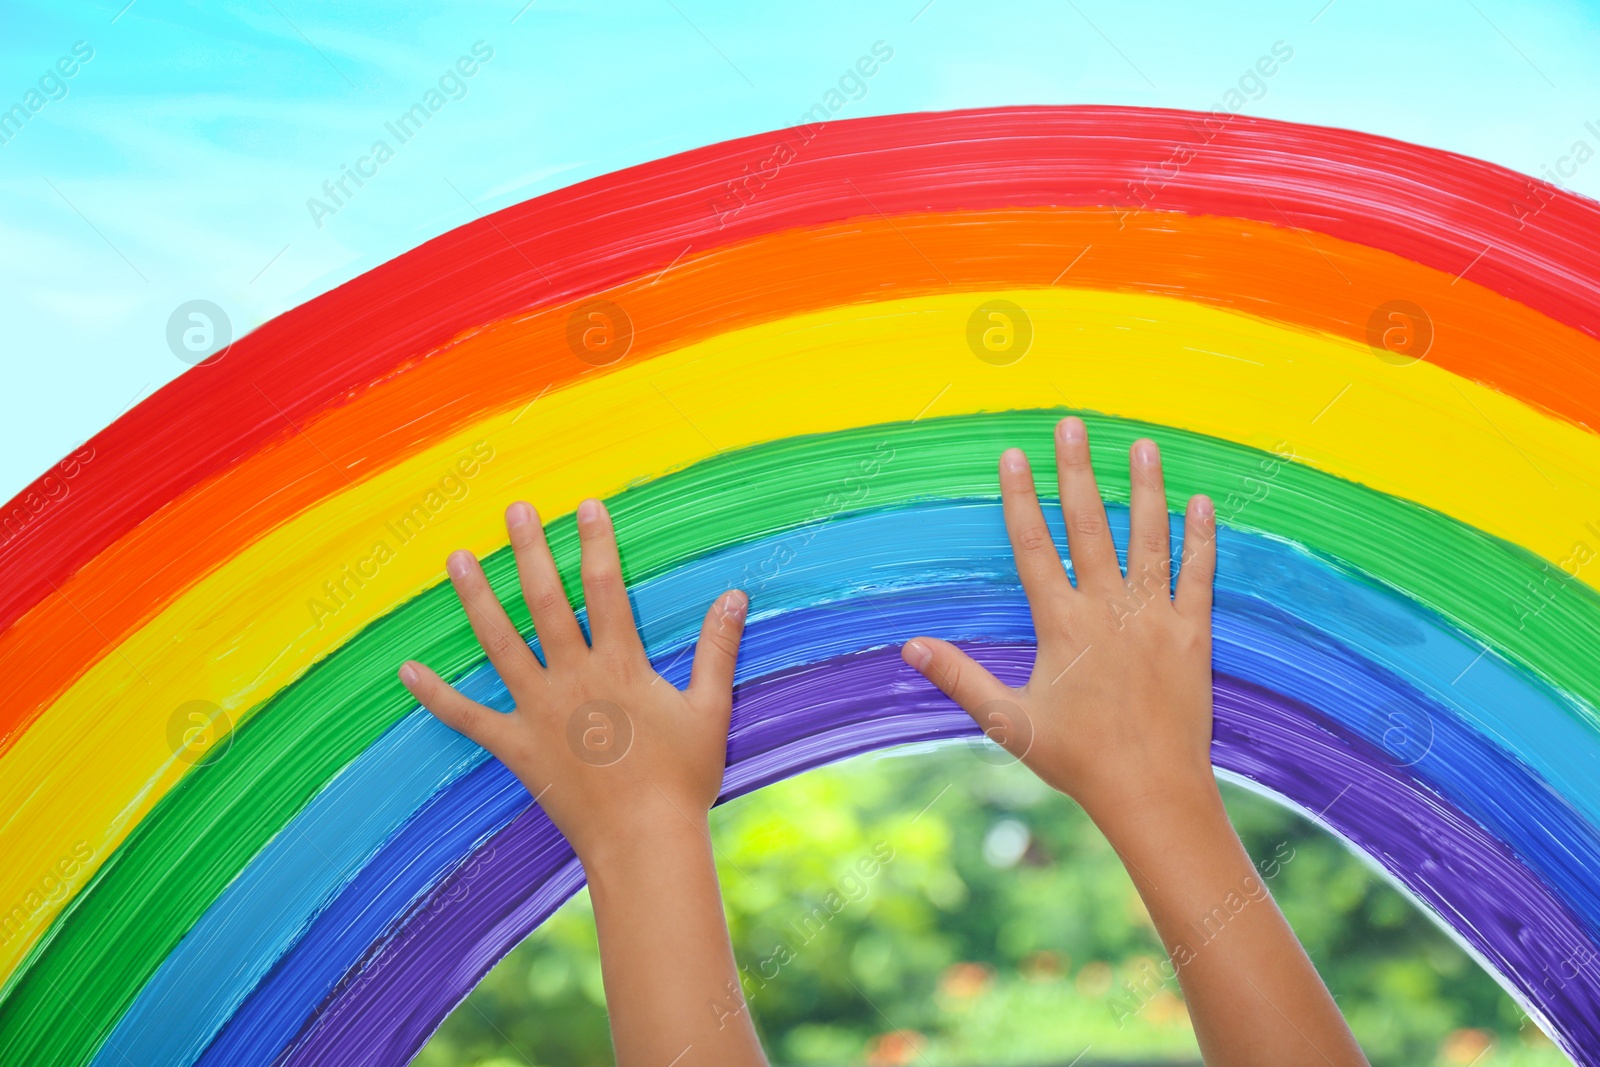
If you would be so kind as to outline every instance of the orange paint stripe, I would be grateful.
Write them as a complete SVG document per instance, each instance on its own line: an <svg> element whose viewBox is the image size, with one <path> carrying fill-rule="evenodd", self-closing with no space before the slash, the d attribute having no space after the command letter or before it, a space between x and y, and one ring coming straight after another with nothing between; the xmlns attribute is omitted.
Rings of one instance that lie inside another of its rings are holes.
<svg viewBox="0 0 1600 1067"><path fill-rule="evenodd" d="M604 294L633 320L629 364L717 333L827 307L943 290L1058 285L1178 296L1345 337L1365 338L1375 308L1400 299L1426 310L1435 332L1429 361L1586 427L1600 408L1600 342L1481 287L1365 246L1237 219L1091 210L1020 210L866 218L820 228L775 233L694 256ZM565 304L485 326L409 363L399 373L179 498L102 553L0 637L0 670L15 681L11 699L0 713L0 753L87 668L201 576L295 514L492 412L529 405L522 417L537 418L537 397L607 372L579 360L568 347L567 325L575 305ZM598 495L620 487L595 486Z"/></svg>

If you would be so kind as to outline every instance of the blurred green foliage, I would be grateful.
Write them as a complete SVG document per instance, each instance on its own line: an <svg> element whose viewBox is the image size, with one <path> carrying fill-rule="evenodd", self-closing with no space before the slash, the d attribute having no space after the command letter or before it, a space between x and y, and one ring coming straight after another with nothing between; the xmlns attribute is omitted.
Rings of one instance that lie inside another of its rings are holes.
<svg viewBox="0 0 1600 1067"><path fill-rule="evenodd" d="M1135 890L1112 849L1079 809L992 746L982 742L870 756L809 773L730 803L713 813L713 832L732 935L756 1022L774 1064L1030 1065L1111 1062L1198 1063L1198 1052L1176 982L1160 983L1163 952ZM1474 1067L1554 1067L1568 1062L1470 958L1364 862L1300 816L1237 787L1224 786L1229 810L1250 854L1343 1008L1375 1067L1470 1064ZM490 1067L612 1064L598 959L588 896L580 893L494 969L419 1055L420 1067Z"/></svg>

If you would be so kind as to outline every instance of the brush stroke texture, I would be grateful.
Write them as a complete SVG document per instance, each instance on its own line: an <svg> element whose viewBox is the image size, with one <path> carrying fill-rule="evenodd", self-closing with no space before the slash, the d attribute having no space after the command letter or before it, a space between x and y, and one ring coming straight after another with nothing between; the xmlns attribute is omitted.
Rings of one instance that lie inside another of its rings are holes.
<svg viewBox="0 0 1600 1067"><path fill-rule="evenodd" d="M1541 981L1590 942L1582 928L1513 855L1445 800L1394 765L1388 755L1322 721L1309 708L1219 674L1214 762L1309 810L1326 812L1320 821L1369 854L1411 892L1454 920L1465 941L1497 968L1514 975L1536 1017L1554 1021L1561 1046L1583 1066L1600 1062L1591 1050L1600 1047L1600 986L1586 973L1563 982ZM582 871L543 812L531 806L440 887L456 904L423 911L345 980L278 1061L286 1066L404 1064L480 976L578 887ZM725 793L734 795L834 759L895 744L975 734L971 721L901 663L896 650L885 648L797 670L745 689L736 743L731 740ZM1023 681L1034 652L1030 646L968 644L968 650L1005 680Z"/></svg>
<svg viewBox="0 0 1600 1067"><path fill-rule="evenodd" d="M1324 675L1358 678L1371 671L1376 692L1326 701L1330 717L1459 794L1464 787L1453 766L1471 767L1463 785L1479 807L1495 808L1497 827L1545 808L1545 782L1573 801L1589 824L1571 836L1593 838L1600 821L1600 768L1586 735L1555 697L1476 649L1415 604L1374 588L1283 542L1225 529L1219 537L1219 668L1311 702L1324 691L1299 665L1316 662ZM415 711L373 745L259 855L166 960L119 1023L95 1062L189 1063L273 963L285 942L249 941L259 931L310 927L293 945L294 964L279 967L228 1030L238 1034L211 1047L206 1063L265 1062L262 1012L284 1011L293 1029L343 971L399 912L373 929L367 858L380 870L403 870L419 834L452 835L475 821L477 784L459 805L444 794L427 801L430 814L407 823L402 837L384 844L377 824L323 800L345 782L405 782L414 768L436 766L438 776L417 792L441 790L477 763L440 753L479 749ZM817 529L795 561L763 582L740 663L740 681L931 630L974 639L1032 639L997 504L953 501L838 517ZM650 652L672 682L683 684L701 605L782 549L782 536L724 550L634 587L633 600ZM460 683L476 700L505 709L510 697L486 665ZM1502 769L1504 754L1487 749L1483 737L1501 737L1528 762L1528 775ZM324 869L363 872L327 905ZM426 889L439 871L419 867L413 887L394 897L397 909ZM874 606L849 603L864 572L872 574ZM1126 543L1126 511L1114 505L1110 514L1115 542ZM359 909L367 918L363 937L352 937L346 916ZM313 859L272 853L286 838ZM387 875L375 883L391 896L397 890ZM1451 684L1471 664L1471 682ZM1548 830L1570 819L1558 809Z"/></svg>
<svg viewBox="0 0 1600 1067"><path fill-rule="evenodd" d="M455 677L482 661L447 587L440 586L394 617L383 619L280 696L269 713L239 731L225 758L191 775L132 834L127 845L52 930L51 938L18 976L0 1011L0 1049L30 1052L34 1062L56 1062L45 1050L94 1049L157 965L254 853L335 773L413 706L392 677L392 663L417 653ZM782 443L715 460L620 495L614 503L630 580L649 578L726 543L796 527L885 440L892 440L896 458L873 481L872 499L884 503L944 494L993 496L992 457L1006 441L1047 438L1056 412L943 419ZM1421 509L1290 463L1276 473L1272 491L1241 514L1239 522L1337 548L1338 558L1369 573L1392 575L1396 587L1513 641L1527 641L1556 668L1576 669L1595 596L1575 583L1524 628L1508 609L1530 565L1519 551ZM1169 432L1164 433L1174 492L1203 485L1215 492L1261 474L1262 453ZM1121 455L1143 426L1090 417L1108 495L1127 493ZM577 558L569 519L556 523L551 536L565 573L571 574ZM504 553L488 560L489 575L503 591L515 582ZM1475 594L1458 580L1463 572L1478 574L1484 590L1503 584L1505 599ZM686 525L672 520L691 499L700 521ZM1040 462L1040 481L1053 480L1053 465ZM128 931L112 942L99 935L108 928ZM58 1062L80 1062L87 1050ZM1571 707L1587 723L1592 713Z"/></svg>
<svg viewBox="0 0 1600 1067"><path fill-rule="evenodd" d="M1455 277L1471 265L1473 281L1591 336L1600 336L1600 204L1485 162L1370 135L1236 115L1219 131L1196 112L1114 107L1027 107L890 116L828 122L746 209L724 222L707 206L788 133L769 133L713 145L580 183L465 225L265 324L197 373L180 376L89 442L96 455L69 492L0 547L0 567L17 576L0 589L0 627L8 626L96 554L165 505L273 441L286 439L317 412L366 390L486 322L569 302L667 268L686 252L778 230L871 215L1041 206L1153 208L1195 215L1231 216L1320 233L1393 253ZM1529 227L1511 212L1532 184L1547 205ZM17 496L54 496L43 477ZM1199 148L1181 167L1171 165L1176 147ZM1149 175L1171 172L1152 190Z"/></svg>
<svg viewBox="0 0 1600 1067"><path fill-rule="evenodd" d="M1470 497L1440 505L1450 517L1289 464L1235 521L1327 552L1342 570L1390 585L1473 638L1546 700L1528 705L1583 737L1568 759L1521 740L1539 727L1483 730L1482 700L1437 700L1315 627L1281 636L1255 597L1230 621L1224 704L1242 731L1236 754L1219 742L1218 760L1306 807L1331 770L1353 759L1373 789L1414 813L1391 841L1355 814L1346 832L1448 921L1571 1044L1593 1047L1593 992L1546 979L1596 925L1592 812L1582 787L1554 802L1550 783L1577 780L1595 749L1597 599L1593 589L1551 568L1597 492L1588 456L1600 315L1600 207L1557 192L1535 226L1518 230L1503 205L1526 192L1526 180L1481 163L1370 137L1243 119L1209 132L1181 113L1096 109L1013 109L833 124L728 228L714 233L696 203L764 139L709 148L580 185L461 229L268 325L209 366L163 390L90 444L97 456L40 514L11 512L0 622L30 623L0 632L0 656L16 656L70 616L48 591L97 577L85 564L106 546L164 565L107 591L111 650L75 644L38 675L39 693L59 693L175 603L230 557L137 552L171 532L141 525L153 515L202 517L222 479L249 469L247 495L277 501L227 532L252 548L311 513L305 545L340 528L317 525L438 444L441 423L420 424L354 473L325 460L312 481L255 479L255 462L309 459L307 426L353 434L366 416L415 400L426 369L494 364L493 343L557 323L575 299L673 268L708 277L732 264L705 253L808 228L817 241L857 216L930 212L929 239L986 213L1113 206L1121 226L1147 209L1244 219L1264 247L1278 225L1319 234L1373 293L1398 278L1436 291L1470 267L1446 326L1496 330L1519 318L1555 345L1519 362L1504 342L1441 348L1440 365L1465 375L1482 358L1512 402L1462 380L1451 383L1494 431L1548 442L1521 457L1578 503L1552 523L1509 452L1473 459L1483 484L1515 505L1480 517ZM274 676L261 647L223 643L188 670L200 679L242 662L269 681L248 694L230 753L182 778L170 767L104 813L111 827L88 867L100 865L0 989L0 1053L32 1063L85 1062L153 975L157 992L203 977L173 947L242 944L251 963L178 1047L190 1057L264 969L340 909L384 938L285 1051L306 1061L407 1050L533 918L569 894L581 876L559 843L542 842L543 874L495 867L494 841L530 832L527 814L506 825L509 794L467 748L444 746L384 803L342 821L336 816L382 763L358 758L373 744L416 745L408 703L380 681L397 646L426 640L455 674L478 662L437 587L398 611L399 598L364 606L308 673ZM815 510L829 487L812 473L780 484L792 499L745 497L755 523L719 511L709 480L751 478L785 449L768 446L697 466L681 505L710 512L690 534L662 492L623 492L654 512L662 542L629 576L665 575L714 550L838 514ZM752 782L812 765L836 749L815 685L829 673L887 684L906 709L917 705L880 653L848 647L747 683L771 714L745 723L735 760ZM919 462L874 487L874 504L993 493L957 449L976 444L986 464L1002 423L1010 435L1044 419L1032 414L950 420L941 439L909 426L885 430ZM1359 339L1363 325L1351 302L1296 306L1258 278L1261 296L1227 295L1248 273L1193 286L1188 300L1264 312L1297 332ZM1175 492L1263 482L1245 450L1191 434L1160 434L1177 445ZM666 332L621 369L588 378L575 392L626 411L611 393L717 320L645 322ZM1430 753L1416 764L1365 766L1394 701L1433 724ZM9 706L0 745L51 749L28 725L46 701L33 696ZM965 289L986 267L954 278L903 260L900 278L908 293ZM402 962L424 944L453 953L446 982L429 991ZM893 714L856 727L850 743L880 744L922 734L910 716ZM517 895L513 913L443 906L492 878ZM368 870L408 871L366 911L346 895ZM1183 139L1205 147L1156 188L1136 184ZM1173 285L1119 263L1098 280L1105 293ZM810 449L836 460L860 458L848 421ZM29 764L14 747L0 766L11 793L34 795ZM539 371L549 388L585 368L547 344ZM324 839L343 859L311 874L299 847ZM1511 937L1514 904L1547 938L1533 949ZM986 615L1018 655L1027 635L1005 630L1015 596ZM423 813L482 812L443 837ZM136 1011L125 1034L139 1041L161 1030L157 1016ZM1444 407L1399 400L1394 425ZM1246 413L1210 433L1261 434ZM386 987L399 998L384 1015L364 1009ZM1383 463L1356 474L1396 493ZM404 840L419 852L416 867L382 845ZM487 790L476 807L458 804L468 780ZM1138 424L1105 420L1119 444ZM465 421L489 409L443 403ZM193 638L180 626L164 638L176 650ZM501 396L538 397L522 380ZM992 241L1015 241L995 215ZM1429 485L1399 495L1434 503ZM255 908L292 883L274 911ZM775 312L740 304L751 323ZM50 857L17 854L23 872Z"/></svg>
<svg viewBox="0 0 1600 1067"><path fill-rule="evenodd" d="M1322 234L1313 247L1300 232L1244 220L1093 209L1018 210L856 219L832 226L783 231L685 256L670 272L635 278L607 294L627 309L636 331L628 362L644 361L714 334L833 307L951 288L974 292L1025 287L1053 278L1074 288L1169 294L1364 343L1371 310L1402 292L1445 325L1428 356L1431 364L1498 389L1575 423L1600 420L1600 342L1460 278ZM503 409L522 411L532 398L568 385L564 306L502 320L461 338L406 371L310 419L299 433L261 450L162 509L60 584L58 592L0 635L0 671L18 678L7 718L0 712L0 747L99 658L195 582L287 519L379 472ZM93 628L82 626L79 610L95 619ZM948 283L929 274L931 259Z"/></svg>
<svg viewBox="0 0 1600 1067"><path fill-rule="evenodd" d="M174 757L167 729L174 709L201 694L228 708L236 723L361 628L437 580L440 559L457 546L488 553L504 542L500 503L533 489L546 514L566 511L584 495L767 438L827 432L912 414L936 397L947 412L1016 408L1058 395L1057 378L1093 408L1222 437L1292 444L1297 460L1447 513L1555 563L1600 505L1600 437L1425 364L1395 369L1360 346L1165 297L1051 289L1004 293L1031 306L1037 333L1028 358L1002 371L974 359L963 339L975 296L955 293L844 308L722 335L544 399L537 420L507 413L344 492L240 551L78 680L3 758L0 807L15 814L0 830L0 846L18 862L0 873L0 899L20 897L29 872L44 869L82 839L97 853L78 874L85 878L188 768ZM440 514L361 579L344 577L397 523L433 491ZM435 490L442 472L492 441L495 461L481 464L464 500L449 502ZM50 906L0 952L0 967L9 965L54 914ZM329 612L331 581L355 583L354 605ZM1333 417L1309 427L1309 419L1342 391L1352 392ZM1565 488L1526 478L1531 463ZM67 780L94 782L92 791L50 788ZM1577 572L1580 583L1600 584L1600 568ZM311 596L327 599L318 620L307 610ZM1418 409L1440 411L1438 419L1417 420Z"/></svg>

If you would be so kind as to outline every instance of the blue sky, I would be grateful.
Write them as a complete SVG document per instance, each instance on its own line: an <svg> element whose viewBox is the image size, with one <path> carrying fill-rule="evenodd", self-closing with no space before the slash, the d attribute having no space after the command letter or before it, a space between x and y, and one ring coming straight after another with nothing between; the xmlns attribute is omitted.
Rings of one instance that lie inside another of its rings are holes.
<svg viewBox="0 0 1600 1067"><path fill-rule="evenodd" d="M1277 119L1350 127L1459 151L1538 175L1600 127L1600 4L1536 0L1292 0L1215 4L1092 0L902 0L763 5L696 0L455 2L447 6L262 0L243 2L0 3L0 111L16 103L81 40L94 52L0 151L0 373L10 404L0 427L0 497L7 497L142 396L189 368L166 345L167 321L178 304L204 298L224 308L236 334L482 213L625 165L793 122L878 40L895 53L844 115L1022 103L1098 103L1207 108L1275 41L1287 41L1295 55L1244 110ZM306 205L478 41L493 51L438 115L320 228ZM1600 158L1566 180L1571 189L1600 198Z"/></svg>

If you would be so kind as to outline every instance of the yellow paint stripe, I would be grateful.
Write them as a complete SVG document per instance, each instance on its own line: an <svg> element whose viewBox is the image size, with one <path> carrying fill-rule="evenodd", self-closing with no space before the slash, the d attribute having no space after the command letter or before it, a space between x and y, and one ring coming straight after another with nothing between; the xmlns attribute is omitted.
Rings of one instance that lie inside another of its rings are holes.
<svg viewBox="0 0 1600 1067"><path fill-rule="evenodd" d="M61 860L92 851L69 879L74 892L187 768L168 747L170 720L187 702L206 699L242 716L374 619L443 578L442 559L456 546L486 554L503 544L502 507L524 495L549 516L570 512L578 501L725 451L778 438L916 417L1065 404L1182 428L1267 449L1286 441L1303 461L1386 492L1409 498L1559 561L1600 513L1600 438L1425 363L1395 367L1357 344L1167 297L1047 288L997 293L952 293L830 310L732 332L544 397L528 417L517 418L526 400L319 505L258 541L192 588L75 683L1 760L0 902L24 902ZM1028 307L1035 333L1029 353L1002 368L977 359L967 345L967 320L979 303L994 296ZM372 553L379 540L396 547L337 611L315 613L310 604ZM0 972L7 973L71 894L61 891L33 908L24 929L0 948ZM451 501L439 486L480 440L493 456L475 464L463 499ZM402 545L392 525L419 504L435 513Z"/></svg>

